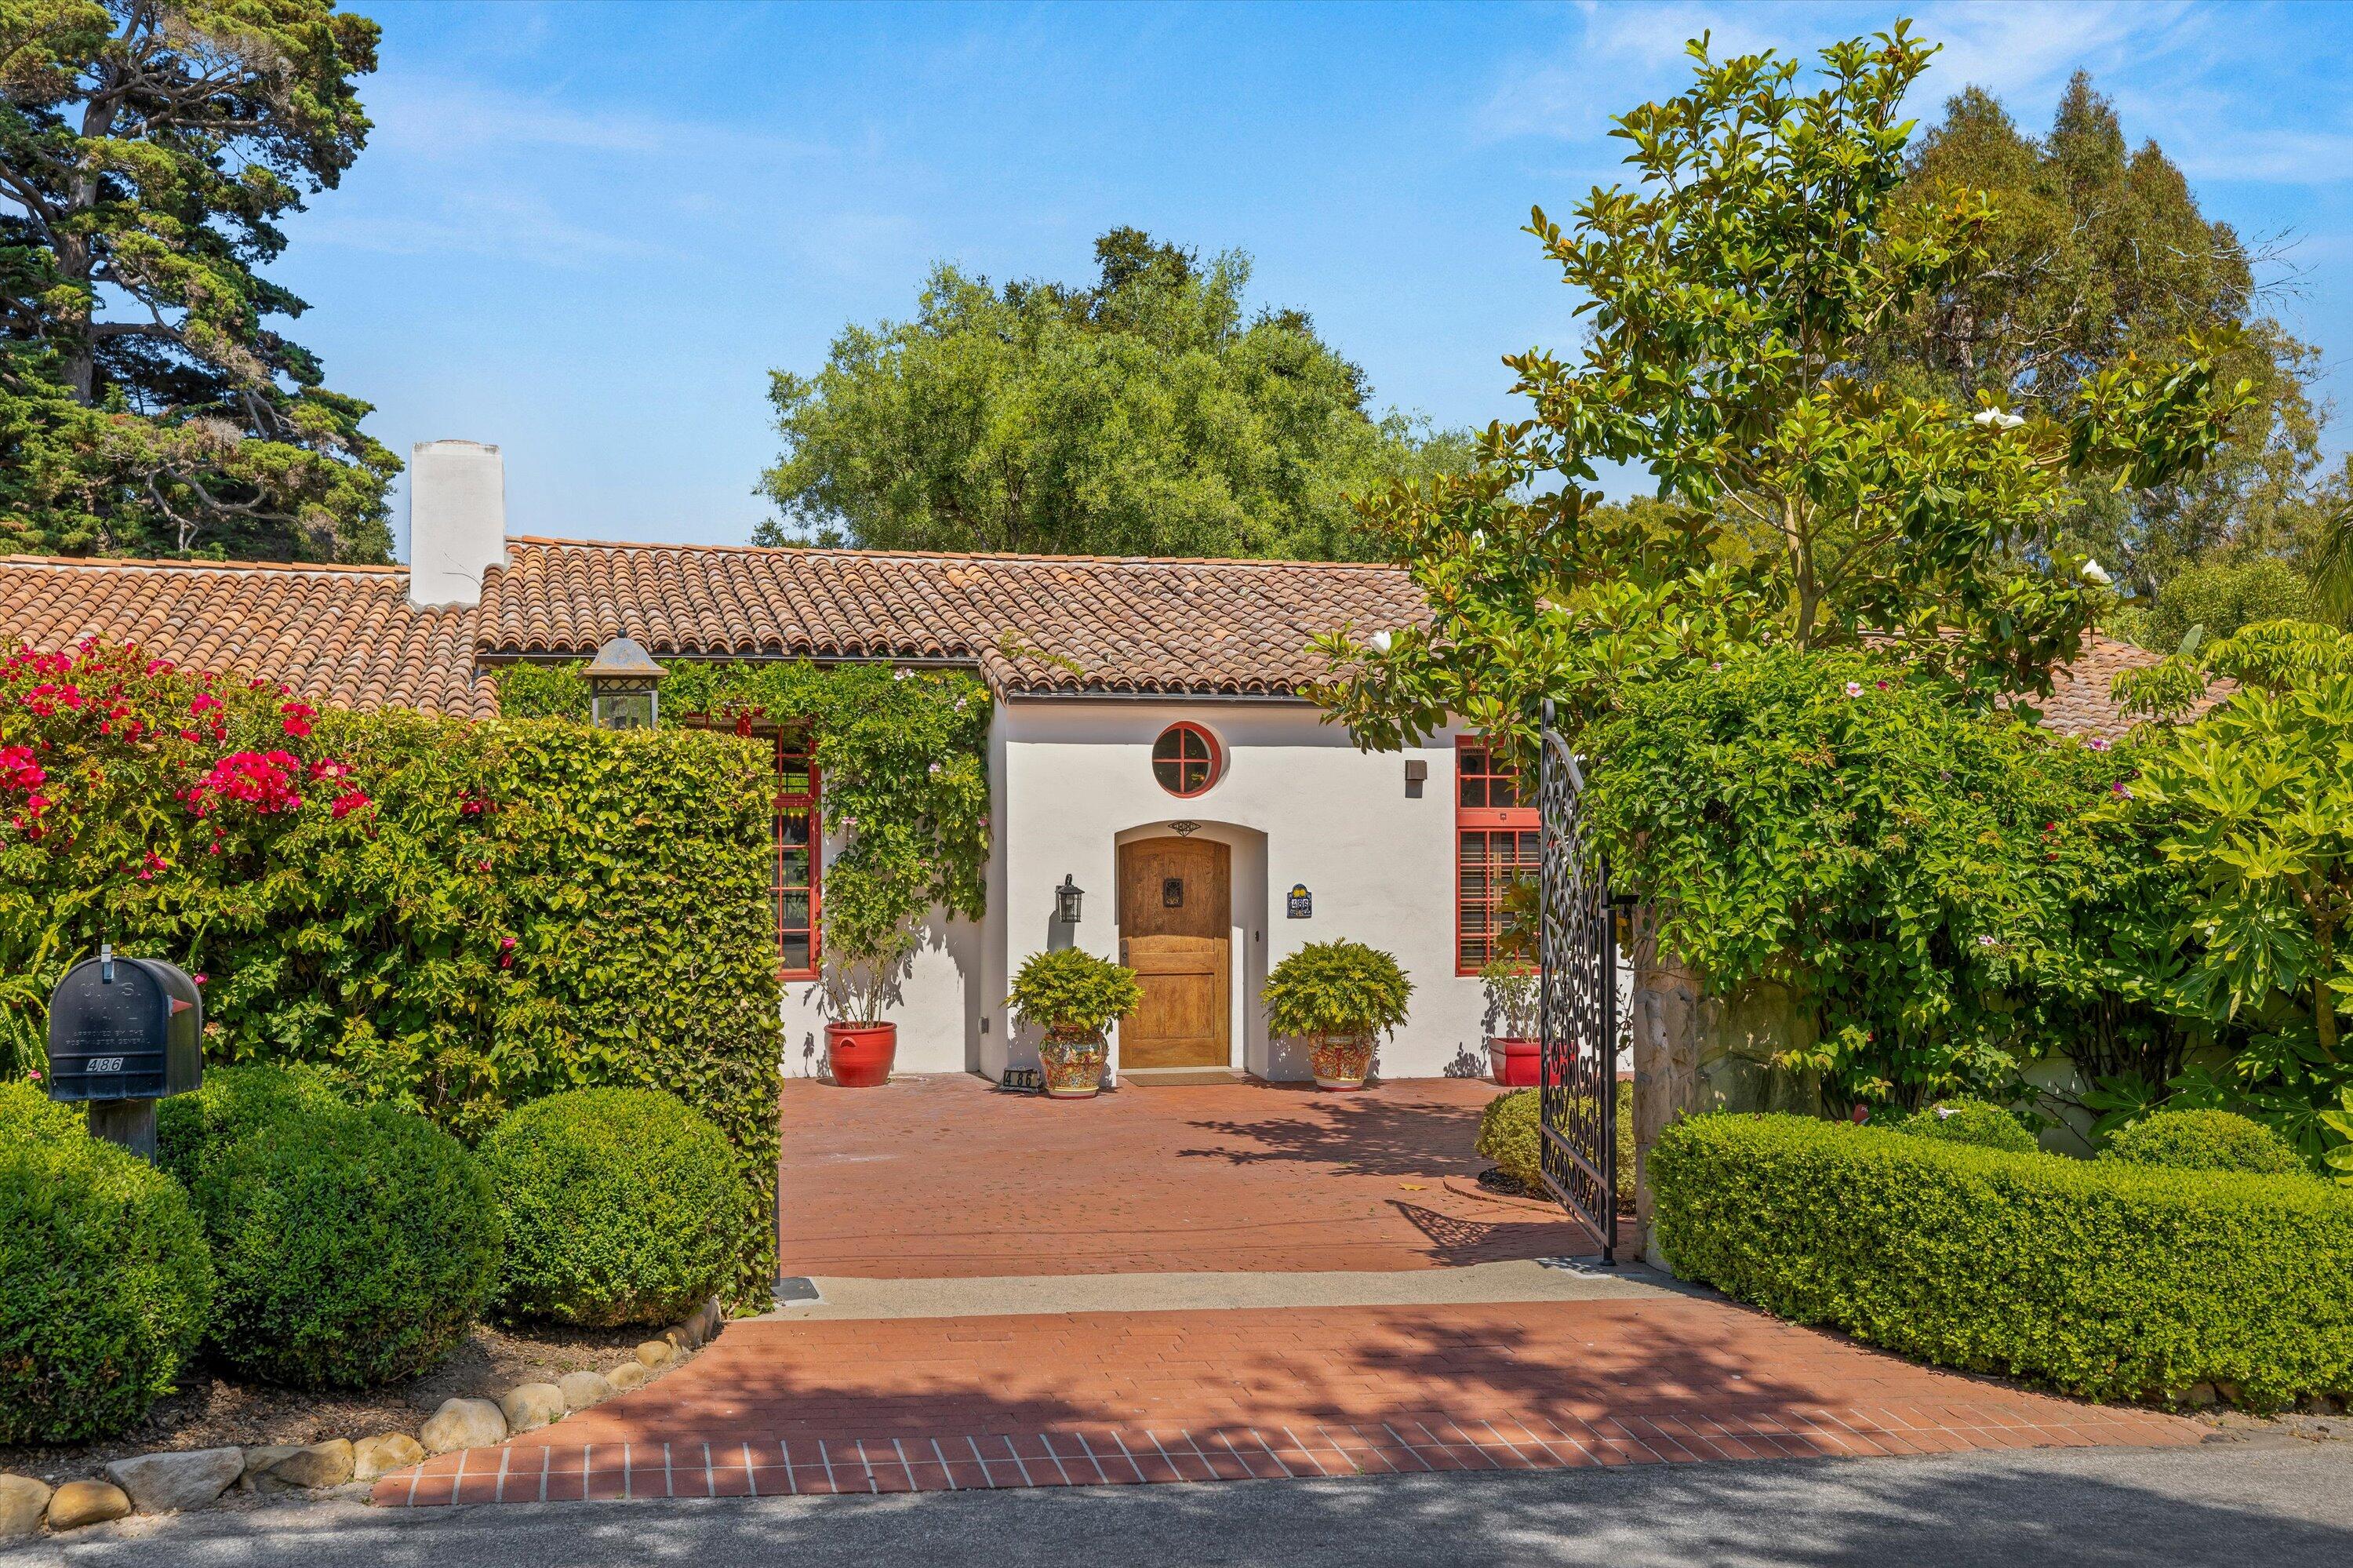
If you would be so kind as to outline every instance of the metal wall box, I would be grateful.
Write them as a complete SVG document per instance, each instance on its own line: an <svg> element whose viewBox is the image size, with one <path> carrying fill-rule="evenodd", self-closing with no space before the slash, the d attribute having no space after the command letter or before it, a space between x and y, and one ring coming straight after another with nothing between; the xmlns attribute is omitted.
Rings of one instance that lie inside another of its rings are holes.
<svg viewBox="0 0 2353 1568"><path fill-rule="evenodd" d="M118 957L105 952L71 969L52 995L49 1014L47 1089L51 1099L72 1102L160 1098L196 1090L201 1086L203 1005L200 990L187 972L164 960Z"/></svg>

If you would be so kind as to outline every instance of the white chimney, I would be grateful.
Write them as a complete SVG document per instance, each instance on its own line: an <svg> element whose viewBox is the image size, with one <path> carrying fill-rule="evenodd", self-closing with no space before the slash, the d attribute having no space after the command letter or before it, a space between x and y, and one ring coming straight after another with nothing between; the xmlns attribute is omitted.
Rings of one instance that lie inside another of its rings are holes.
<svg viewBox="0 0 2353 1568"><path fill-rule="evenodd" d="M504 564L506 555L502 458L498 446L458 440L444 440L414 444L409 469L410 603L420 609L470 607L480 602L486 570Z"/></svg>

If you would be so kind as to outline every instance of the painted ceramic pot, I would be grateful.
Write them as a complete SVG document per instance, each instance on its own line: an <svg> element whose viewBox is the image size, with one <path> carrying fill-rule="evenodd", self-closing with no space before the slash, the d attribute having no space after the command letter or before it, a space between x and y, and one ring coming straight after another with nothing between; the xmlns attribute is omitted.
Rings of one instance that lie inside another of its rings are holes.
<svg viewBox="0 0 2353 1568"><path fill-rule="evenodd" d="M1538 1086L1540 1079L1540 1041L1533 1039L1496 1037L1489 1041L1492 1074L1495 1084L1506 1087Z"/></svg>
<svg viewBox="0 0 2353 1568"><path fill-rule="evenodd" d="M1350 1091L1363 1088L1371 1070L1376 1042L1370 1033L1349 1035L1319 1035L1311 1040L1309 1049L1311 1069L1318 1088L1337 1091Z"/></svg>
<svg viewBox="0 0 2353 1568"><path fill-rule="evenodd" d="M864 1023L829 1022L825 1026L829 1070L836 1086L847 1087L868 1087L887 1085L895 1059L896 1022Z"/></svg>
<svg viewBox="0 0 2353 1568"><path fill-rule="evenodd" d="M1107 1045L1100 1033L1073 1039L1058 1039L1050 1035L1039 1047L1046 1094L1050 1097L1071 1099L1092 1097L1099 1092L1107 1056Z"/></svg>

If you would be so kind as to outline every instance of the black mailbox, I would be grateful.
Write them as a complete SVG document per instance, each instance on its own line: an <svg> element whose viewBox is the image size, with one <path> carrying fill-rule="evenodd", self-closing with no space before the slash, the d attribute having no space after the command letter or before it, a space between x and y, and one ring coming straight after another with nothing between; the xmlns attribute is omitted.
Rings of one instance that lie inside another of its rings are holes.
<svg viewBox="0 0 2353 1568"><path fill-rule="evenodd" d="M163 960L118 957L103 947L100 956L73 967L53 993L49 1011L47 1092L54 1101L95 1102L155 1099L196 1090L201 1086L203 998L192 977L177 967Z"/></svg>

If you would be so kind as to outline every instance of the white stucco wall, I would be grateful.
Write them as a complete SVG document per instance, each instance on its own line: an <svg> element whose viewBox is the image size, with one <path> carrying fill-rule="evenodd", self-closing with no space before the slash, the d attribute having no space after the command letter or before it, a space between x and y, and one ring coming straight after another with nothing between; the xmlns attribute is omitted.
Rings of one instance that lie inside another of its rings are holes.
<svg viewBox="0 0 2353 1568"><path fill-rule="evenodd" d="M1231 1066L1281 1080L1309 1076L1303 1051L1267 1035L1257 997L1270 966L1307 942L1350 937L1394 953L1415 984L1409 1022L1380 1048L1379 1071L1392 1077L1484 1074L1484 999L1476 979L1454 974L1455 758L1451 732L1406 754L1364 754L1305 705L1018 700L997 707L990 741L993 854L987 874L988 916L981 925L934 917L891 1017L899 1023L899 1071L980 1071L995 1078L1008 1065L1036 1065L1035 1038L1011 1027L1003 1003L1012 971L1033 951L1073 943L1110 959L1118 957L1116 854L1120 842L1166 834L1177 821L1232 847ZM1202 725L1219 739L1226 766L1208 793L1181 800L1159 788L1149 758L1155 738L1178 719ZM823 1007L813 988L794 984L786 1003L786 1072L806 1075L821 1070ZM1068 874L1086 892L1082 922L1073 931L1057 921L1055 889ZM1297 883L1313 893L1313 917L1288 919L1285 895ZM1430 775L1418 798L1407 793L1405 760L1424 760Z"/></svg>

